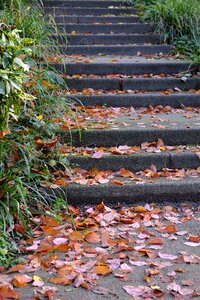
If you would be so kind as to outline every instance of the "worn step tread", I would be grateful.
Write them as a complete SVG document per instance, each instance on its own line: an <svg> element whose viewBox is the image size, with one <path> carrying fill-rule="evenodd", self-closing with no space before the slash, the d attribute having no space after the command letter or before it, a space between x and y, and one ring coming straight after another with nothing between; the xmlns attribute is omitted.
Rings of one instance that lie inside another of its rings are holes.
<svg viewBox="0 0 200 300"><path fill-rule="evenodd" d="M66 126L61 124L63 131L61 134L63 142L69 141L70 134L72 134L72 142L74 146L85 145L90 146L92 145L109 147L115 145L139 145L145 142L161 138L166 145L173 145L196 144L200 142L200 117L199 108L189 109L174 109L170 107L161 107L140 108L136 109L119 107L121 108L90 107L86 108L85 116L81 110L80 113L76 118L79 123L79 127L83 129L80 136L80 130L74 129L69 133ZM77 123L75 127L71 123L71 127L77 128Z"/></svg>
<svg viewBox="0 0 200 300"><path fill-rule="evenodd" d="M187 201L199 201L200 197L200 178L198 174L196 178L191 176L184 178L174 177L170 178L145 178L144 181L138 181L117 177L112 180L123 181L123 185L108 183L91 185L71 184L68 186L60 186L56 189L55 184L53 191L54 194L62 195L70 204L78 205L79 204L83 205L88 204L92 205L100 202L117 204L117 202L129 204L147 202L154 202L159 203L165 201L167 201L179 203ZM51 194L53 190L47 189Z"/></svg>
<svg viewBox="0 0 200 300"><path fill-rule="evenodd" d="M108 106L117 107L121 106L128 107L132 106L135 107L147 107L150 105L154 106L159 105L167 106L167 105L171 106L175 108L179 108L183 106L187 106L196 107L200 106L200 94L192 92L175 92L171 91L155 92L151 92L131 94L129 89L126 94L119 93L119 91L115 93L115 95L113 91L104 91L98 93L98 90L94 91L88 91L88 94L84 95L83 93L77 93L77 94L69 92L69 96L76 101L78 99L82 104L87 106L90 105L104 105Z"/></svg>
<svg viewBox="0 0 200 300"><path fill-rule="evenodd" d="M75 54L96 54L100 53L104 54L131 55L135 55L139 52L144 55L147 54L156 54L161 52L164 54L166 54L172 51L173 47L169 45L164 45L160 44L162 45L100 45L102 46L96 45L76 45L60 46L60 49L61 53L70 54L68 55Z"/></svg>
<svg viewBox="0 0 200 300"><path fill-rule="evenodd" d="M149 166L154 165L158 172L164 168L174 169L191 168L196 168L200 166L200 160L196 153L189 150L181 151L182 150L167 151L165 147L160 147L162 151L158 149L153 150L156 152L147 152L140 150L135 152L128 155L115 155L105 151L99 150L95 150L96 152L90 150L91 154L87 154L87 148L80 149L84 155L74 154L69 154L67 157L68 161L73 165L76 165L83 169L88 170L92 168L96 168L102 170L106 170L111 169L112 171L116 171L122 168L128 169L133 172L137 172L143 169L151 168ZM98 158L93 157L93 153L103 153L102 157ZM199 149L196 149L197 153L200 154Z"/></svg>
<svg viewBox="0 0 200 300"><path fill-rule="evenodd" d="M128 17L128 16L86 16L71 16L62 15L58 16L55 16L55 21L59 26L60 22L61 24L72 23L78 23L76 24L82 23L86 23L84 24L91 23L99 23L97 22L104 23L109 23L107 22L116 23L120 22L127 23L135 23L140 21L140 17L136 16L138 15Z"/></svg>
<svg viewBox="0 0 200 300"><path fill-rule="evenodd" d="M148 23L135 23L129 24L131 23L117 24L93 24L95 23L87 24L78 24L74 23L76 24L71 24L57 25L58 29L62 32L67 33L75 32L76 33L142 33L140 34L147 33L153 33L155 29L155 26Z"/></svg>
<svg viewBox="0 0 200 300"><path fill-rule="evenodd" d="M56 39L62 43L66 43L66 37L67 39L71 45L107 45L111 44L114 45L118 44L120 45L139 44L146 43L159 44L163 42L163 36L162 36L158 34L147 33L141 34L119 34L115 33L117 34L82 34L70 35L72 34L64 35L53 36L51 37Z"/></svg>
<svg viewBox="0 0 200 300"><path fill-rule="evenodd" d="M86 1L88 0L62 0L58 1L47 0L43 0L43 2L44 6L49 7L47 6L68 7L107 7L107 8L111 6L118 7L122 6L126 6L124 2L122 1L117 1L113 0L109 1L103 0L105 1L92 0Z"/></svg>
<svg viewBox="0 0 200 300"><path fill-rule="evenodd" d="M77 8L69 7L70 8L62 7L44 7L44 11L46 14L61 15L73 15L77 16L82 15L88 16L86 15L95 16L93 15L101 16L118 15L116 16L126 15L130 16L136 14L136 10L131 8L102 8L76 7Z"/></svg>
<svg viewBox="0 0 200 300"><path fill-rule="evenodd" d="M158 57L154 57L150 58L143 56L125 56L115 55L114 57L110 55L105 55L101 56L99 55L77 56L69 55L62 58L63 63L55 63L54 65L58 70L63 71L66 69L68 75L79 74L94 74L98 75L115 74L124 74L129 75L136 74L161 74L159 73L169 74L178 73L190 70L198 70L199 65L195 64L191 64L191 61L187 60L177 60L169 58Z"/></svg>
<svg viewBox="0 0 200 300"><path fill-rule="evenodd" d="M81 78L79 79L69 78L66 80L67 84L70 89L74 89L77 91L83 91L84 89L91 88L95 90L101 89L106 90L114 90L125 91L129 90L136 91L164 91L170 89L175 90L179 89L180 90L185 91L193 89L196 90L200 89L200 77L194 77L188 78L186 82L181 79L182 78L172 77L150 78L126 78L122 79L118 78ZM87 93L86 89L85 93Z"/></svg>

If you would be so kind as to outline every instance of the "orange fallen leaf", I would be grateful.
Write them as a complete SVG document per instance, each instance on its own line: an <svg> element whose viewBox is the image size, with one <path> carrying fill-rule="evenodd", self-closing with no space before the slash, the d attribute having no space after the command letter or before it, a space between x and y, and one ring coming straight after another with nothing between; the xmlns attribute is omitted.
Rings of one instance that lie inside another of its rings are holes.
<svg viewBox="0 0 200 300"><path fill-rule="evenodd" d="M117 180L111 180L110 183L116 185L124 185L124 182Z"/></svg>
<svg viewBox="0 0 200 300"><path fill-rule="evenodd" d="M25 267L26 266L22 264L18 264L10 268L7 272L9 274L10 273L22 271Z"/></svg>
<svg viewBox="0 0 200 300"><path fill-rule="evenodd" d="M137 206L133 208L134 212L141 213L147 212L147 209L145 207L141 206Z"/></svg>
<svg viewBox="0 0 200 300"><path fill-rule="evenodd" d="M49 279L49 282L54 284L67 285L71 284L72 281L68 279L65 275L60 275L53 277Z"/></svg>
<svg viewBox="0 0 200 300"><path fill-rule="evenodd" d="M72 241L76 242L79 241L83 241L83 237L81 233L81 232L76 231L72 231L69 235L69 239Z"/></svg>
<svg viewBox="0 0 200 300"><path fill-rule="evenodd" d="M32 281L32 277L31 277L27 275L15 275L13 278L12 283L14 287L18 287L20 288L24 287L28 285L28 283Z"/></svg>
<svg viewBox="0 0 200 300"><path fill-rule="evenodd" d="M160 238L154 237L156 238L152 238L148 240L147 244L151 244L149 245L153 244L158 245L163 245L164 244L164 240Z"/></svg>
<svg viewBox="0 0 200 300"><path fill-rule="evenodd" d="M177 232L176 228L173 226L173 225L169 225L165 227L162 232L165 233L170 233L168 234L173 233Z"/></svg>
<svg viewBox="0 0 200 300"><path fill-rule="evenodd" d="M95 267L94 267L93 271L95 274L105 276L111 273L111 271L109 267L105 265L99 265Z"/></svg>
<svg viewBox="0 0 200 300"><path fill-rule="evenodd" d="M14 291L12 286L10 285L0 284L0 298L1 300L8 299L20 299L21 296L19 292Z"/></svg>
<svg viewBox="0 0 200 300"><path fill-rule="evenodd" d="M100 242L100 238L98 234L94 232L88 232L90 233L86 233L84 238L87 242L92 243L98 243Z"/></svg>
<svg viewBox="0 0 200 300"><path fill-rule="evenodd" d="M134 176L132 172L126 169L122 168L121 168L118 173L119 173L119 175L126 178L133 177Z"/></svg>

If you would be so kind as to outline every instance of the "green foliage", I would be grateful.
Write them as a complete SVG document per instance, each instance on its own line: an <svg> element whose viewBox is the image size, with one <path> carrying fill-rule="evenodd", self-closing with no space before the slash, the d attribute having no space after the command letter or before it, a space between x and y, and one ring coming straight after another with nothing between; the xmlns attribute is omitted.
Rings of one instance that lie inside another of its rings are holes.
<svg viewBox="0 0 200 300"><path fill-rule="evenodd" d="M23 62L22 55L31 55L31 50L27 47L33 42L29 39L25 38L20 38L19 31L15 29L10 32L5 31L1 32L0 41L0 132L4 130L8 130L9 117L17 119L20 113L20 109L23 103L25 103L28 99L32 99L32 96L24 92L23 87L23 81L27 74L29 70L29 65Z"/></svg>
<svg viewBox="0 0 200 300"><path fill-rule="evenodd" d="M20 260L18 259L16 259L16 257L18 253L17 247L14 241L14 240L11 239L10 236L0 229L0 266L6 266L10 265L10 266L20 262ZM1 229L1 225L0 223L0 227Z"/></svg>
<svg viewBox="0 0 200 300"><path fill-rule="evenodd" d="M173 43L177 46L177 50L182 53L191 55L192 54L194 58L199 52L200 24L200 0L149 0L136 0L136 3L140 3L140 7L143 12L143 19L149 21L153 22L158 23L157 32L164 34L165 40L166 42Z"/></svg>
<svg viewBox="0 0 200 300"><path fill-rule="evenodd" d="M42 59L46 59L53 54L58 53L58 44L56 39L51 38L52 34L58 34L57 28L53 18L45 16L43 13L42 1L34 0L8 0L3 2L1 6L4 8L0 11L0 18L1 22L5 23L12 28L16 28L21 31L21 37L31 38L34 42L32 46L33 55Z"/></svg>
<svg viewBox="0 0 200 300"><path fill-rule="evenodd" d="M58 198L55 194L47 195L40 183L47 186L51 183L51 173L59 163L64 169L67 162L61 158L56 148L59 142L60 122L66 118L71 119L76 117L76 109L61 91L67 88L65 82L59 74L48 66L43 68L38 67L38 55L42 63L54 49L54 40L50 41L50 35L51 31L46 24L46 20L43 19L41 7L37 1L15 0L0 3L3 9L0 13L0 17L5 23L1 23L0 34L0 118L0 232L11 232L16 231L16 226L20 228L20 234L29 234L32 212L42 214L47 209L51 212L50 204ZM0 264L3 259L8 264L11 249L7 249L7 237L1 241L3 245L0 255Z"/></svg>

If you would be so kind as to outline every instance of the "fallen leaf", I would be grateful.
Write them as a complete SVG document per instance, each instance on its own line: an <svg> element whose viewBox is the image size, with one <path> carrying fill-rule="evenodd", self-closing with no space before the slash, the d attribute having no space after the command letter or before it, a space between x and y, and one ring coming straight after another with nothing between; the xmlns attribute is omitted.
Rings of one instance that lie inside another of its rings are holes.
<svg viewBox="0 0 200 300"><path fill-rule="evenodd" d="M75 241L75 242L79 241L79 242L83 241L83 237L81 233L77 231L73 231L69 234L69 238L71 241Z"/></svg>
<svg viewBox="0 0 200 300"><path fill-rule="evenodd" d="M88 242L94 244L99 243L101 241L99 235L97 233L93 232L88 232L90 233L86 233L84 239Z"/></svg>
<svg viewBox="0 0 200 300"><path fill-rule="evenodd" d="M111 273L111 271L109 267L105 265L99 265L93 268L95 269L92 270L95 274L105 276Z"/></svg>
<svg viewBox="0 0 200 300"><path fill-rule="evenodd" d="M92 158L98 159L102 157L104 155L104 151L100 150L102 151L95 152L92 156Z"/></svg>
<svg viewBox="0 0 200 300"><path fill-rule="evenodd" d="M12 283L14 287L18 287L21 288L27 286L29 282L30 283L32 281L32 277L31 277L27 275L15 275L13 278Z"/></svg>

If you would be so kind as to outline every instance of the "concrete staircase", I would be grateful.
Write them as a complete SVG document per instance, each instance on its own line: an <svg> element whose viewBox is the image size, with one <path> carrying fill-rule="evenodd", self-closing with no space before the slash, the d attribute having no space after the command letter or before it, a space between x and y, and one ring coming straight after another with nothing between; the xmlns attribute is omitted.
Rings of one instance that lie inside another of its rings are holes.
<svg viewBox="0 0 200 300"><path fill-rule="evenodd" d="M115 203L120 202L132 203L140 201L149 202L200 200L200 158L198 144L200 140L200 79L198 66L169 55L173 47L163 43L163 37L153 32L157 25L142 23L136 13L135 9L120 1L92 0L44 0L45 12L54 15L61 33L58 37L62 51L66 54L62 63L55 63L55 67L66 74L68 86L72 90L66 94L75 99L79 99L86 107L77 117L82 131L76 129L72 129L73 147L71 152L68 146L63 146L62 151L65 155L69 152L68 158L71 164L85 170L76 169L76 174L72 179L65 174L66 186L62 186L54 192L59 194L61 189L71 203L92 204L102 201ZM69 131L65 130L62 135L63 144L68 142L70 137ZM67 35L69 45L63 44ZM105 172L100 172L96 168Z"/></svg>

